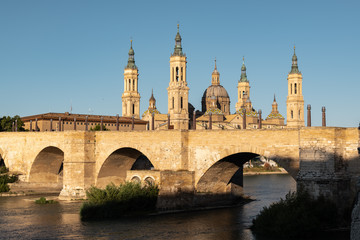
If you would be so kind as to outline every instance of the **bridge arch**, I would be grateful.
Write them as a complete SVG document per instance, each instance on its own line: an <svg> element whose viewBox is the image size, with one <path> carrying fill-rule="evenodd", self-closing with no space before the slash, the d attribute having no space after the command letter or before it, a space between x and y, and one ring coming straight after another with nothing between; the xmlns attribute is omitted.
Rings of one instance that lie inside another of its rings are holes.
<svg viewBox="0 0 360 240"><path fill-rule="evenodd" d="M110 183L118 184L123 183L126 179L127 171L132 170L153 170L154 166L147 156L140 151L134 148L128 147L122 147L112 152L105 160L102 164L97 175L96 182L96 186L100 187L104 187Z"/></svg>
<svg viewBox="0 0 360 240"><path fill-rule="evenodd" d="M4 152L0 147L0 167L4 166L8 168L9 167L7 162L4 156Z"/></svg>
<svg viewBox="0 0 360 240"><path fill-rule="evenodd" d="M210 161L205 161L201 171L198 171L196 178L196 184L195 184L197 192L201 192L224 193L232 191L235 192L239 190L242 191L243 181L243 164L248 161L258 156L264 156L274 161L286 170L295 180L298 172L298 162L291 158L276 154L276 150L270 148L267 150L260 147L249 145L239 145L241 146L226 148L219 148L218 154L212 154L207 157ZM237 189L238 185L242 188Z"/></svg>
<svg viewBox="0 0 360 240"><path fill-rule="evenodd" d="M5 166L9 171L13 171L12 167L10 163L11 163L8 158L7 156L7 152L4 151L3 148L0 148L0 167L3 166ZM18 171L17 172L17 173L21 174L24 172ZM5 148L4 148L5 150L7 149Z"/></svg>
<svg viewBox="0 0 360 240"><path fill-rule="evenodd" d="M238 186L242 187L242 177L243 164L248 161L259 155L259 154L248 152L239 152L241 153L232 154L215 162L212 166L208 168L205 172L200 178L196 185L197 192L204 193L225 193L233 191L231 188Z"/></svg>
<svg viewBox="0 0 360 240"><path fill-rule="evenodd" d="M62 185L62 174L64 157L64 153L59 147L49 146L42 149L37 155L31 166L29 174L29 182L36 183L51 183L49 184L57 183Z"/></svg>

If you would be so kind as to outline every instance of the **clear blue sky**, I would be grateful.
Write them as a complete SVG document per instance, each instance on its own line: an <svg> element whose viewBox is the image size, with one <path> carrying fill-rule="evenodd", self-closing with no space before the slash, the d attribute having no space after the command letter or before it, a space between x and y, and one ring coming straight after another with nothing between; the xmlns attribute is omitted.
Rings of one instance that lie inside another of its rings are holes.
<svg viewBox="0 0 360 240"><path fill-rule="evenodd" d="M49 112L69 112L72 105L72 113L115 115L121 112L121 97L123 90L123 71L127 61L131 37L133 41L136 64L139 69L139 90L141 97L141 114L147 109L152 87L160 113L167 113L167 89L169 82L169 58L173 49L177 23L180 23L183 49L187 56L188 64L187 78L190 89L190 101L197 109L201 109L201 98L204 91L211 83L211 76L216 56L221 83L227 90L230 96L232 113L237 99L237 82L240 78L242 59L244 55L251 88L251 99L255 109L262 109L264 117L270 113L274 92L276 95L280 112L286 117L287 75L290 70L294 43L296 47L300 71L303 75L303 92L305 105L312 104L313 126L321 125L321 107L326 105L328 126L358 126L360 119L360 1L259 1L120 1L64 0L60 1L44 0L0 0L0 76L1 88L0 115L17 115L24 116Z"/></svg>

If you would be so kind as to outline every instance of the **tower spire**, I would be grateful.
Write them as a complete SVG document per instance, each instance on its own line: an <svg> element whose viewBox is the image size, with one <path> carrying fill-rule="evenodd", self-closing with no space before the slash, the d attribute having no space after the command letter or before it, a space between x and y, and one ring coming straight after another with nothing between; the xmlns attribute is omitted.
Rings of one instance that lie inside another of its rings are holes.
<svg viewBox="0 0 360 240"><path fill-rule="evenodd" d="M129 55L128 60L128 64L127 64L126 68L137 69L136 64L135 66L134 51L132 47L132 39L130 40L131 44L130 49L128 55Z"/></svg>
<svg viewBox="0 0 360 240"><path fill-rule="evenodd" d="M214 70L217 70L216 60L216 56L215 58L215 65Z"/></svg>
<svg viewBox="0 0 360 240"><path fill-rule="evenodd" d="M154 96L153 95L153 88L152 90L150 100L155 100Z"/></svg>
<svg viewBox="0 0 360 240"><path fill-rule="evenodd" d="M179 32L179 24L177 24L177 33L175 39L175 44L174 51L173 55L178 56L182 56L184 55L182 51L181 41L182 39Z"/></svg>
<svg viewBox="0 0 360 240"><path fill-rule="evenodd" d="M241 73L240 82L248 82L247 76L246 73L246 68L244 58L243 56L243 64L241 68Z"/></svg>
<svg viewBox="0 0 360 240"><path fill-rule="evenodd" d="M298 68L297 61L297 57L295 51L295 44L294 46L294 53L292 59L292 65L290 73L300 73L299 69Z"/></svg>

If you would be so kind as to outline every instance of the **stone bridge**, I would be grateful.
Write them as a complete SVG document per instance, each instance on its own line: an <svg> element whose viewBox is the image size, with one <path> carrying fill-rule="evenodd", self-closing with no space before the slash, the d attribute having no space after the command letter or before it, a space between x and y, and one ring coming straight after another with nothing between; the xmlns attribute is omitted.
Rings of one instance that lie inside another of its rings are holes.
<svg viewBox="0 0 360 240"><path fill-rule="evenodd" d="M127 180L146 182L154 182L159 185L160 194L176 194L182 192L216 194L241 194L242 186L242 167L244 163L259 155L272 159L288 171L298 184L307 188L315 195L323 194L346 206L351 204L355 196L357 179L360 175L359 142L359 130L355 128L307 127L298 129L286 129L204 130L125 131L121 132L112 131L94 132L76 131L54 132L0 132L0 154L9 170L23 174L24 181L45 185L58 184L62 186L60 197L69 199L84 198L86 189L93 185L102 187L112 182L117 184Z"/></svg>

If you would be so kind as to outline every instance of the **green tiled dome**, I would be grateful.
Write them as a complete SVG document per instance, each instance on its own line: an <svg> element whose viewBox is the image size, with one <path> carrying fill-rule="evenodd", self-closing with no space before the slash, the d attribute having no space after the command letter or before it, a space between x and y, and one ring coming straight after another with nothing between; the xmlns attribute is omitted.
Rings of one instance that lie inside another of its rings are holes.
<svg viewBox="0 0 360 240"><path fill-rule="evenodd" d="M255 111L249 111L251 112L247 111L246 114L247 117L258 117L258 113ZM237 111L236 110L236 114L239 114L240 116L244 116L243 115L242 109Z"/></svg>
<svg viewBox="0 0 360 240"><path fill-rule="evenodd" d="M284 119L284 117L279 113L270 113L267 117L266 119Z"/></svg>
<svg viewBox="0 0 360 240"><path fill-rule="evenodd" d="M152 113L156 114L160 114L160 112L156 109L147 109L142 115L143 118L146 114L148 114L152 115Z"/></svg>
<svg viewBox="0 0 360 240"><path fill-rule="evenodd" d="M204 115L209 115L210 111L212 115L223 115L223 113L220 109L216 108L210 108L212 109L208 109L205 113Z"/></svg>

